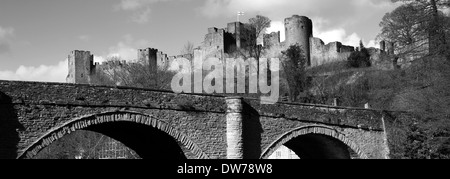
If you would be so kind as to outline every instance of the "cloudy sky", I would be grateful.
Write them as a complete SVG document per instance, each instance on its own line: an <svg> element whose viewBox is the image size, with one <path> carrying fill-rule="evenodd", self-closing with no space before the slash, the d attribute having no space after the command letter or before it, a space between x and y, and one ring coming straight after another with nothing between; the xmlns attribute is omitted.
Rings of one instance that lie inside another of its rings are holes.
<svg viewBox="0 0 450 179"><path fill-rule="evenodd" d="M240 18L243 22L258 14L268 16L273 22L270 31L283 31L283 19L294 14L309 16L314 21L314 36L321 38L326 42L340 41L348 45L357 45L361 38L367 46L375 46L377 42L373 41L380 29L378 25L384 14L393 10L397 5L392 3L388 0L0 0L0 79L5 80L45 81L64 82L67 75L67 56L71 50L89 50L94 54L97 61L101 61L111 55L120 55L123 59L131 60L136 58L136 49L150 47L159 49L171 55L177 55L188 40L200 46L208 27L225 27L228 22L236 21L236 11L244 11L246 15Z"/></svg>

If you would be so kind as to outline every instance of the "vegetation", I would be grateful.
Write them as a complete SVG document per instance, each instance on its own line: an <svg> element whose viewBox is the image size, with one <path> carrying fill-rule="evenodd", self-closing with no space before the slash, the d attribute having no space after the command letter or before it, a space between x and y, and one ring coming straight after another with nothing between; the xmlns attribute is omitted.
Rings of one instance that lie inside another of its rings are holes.
<svg viewBox="0 0 450 179"><path fill-rule="evenodd" d="M248 45L245 48L237 49L237 47L231 47L229 51L231 55L235 57L254 58L258 61L260 61L259 60L263 54L264 50L261 44L258 44L259 41L262 41L264 35L267 28L270 28L271 24L271 20L267 17L260 15L255 16L257 17L250 18L248 23L246 23L246 28L241 35L243 39L247 39L244 43Z"/></svg>
<svg viewBox="0 0 450 179"><path fill-rule="evenodd" d="M440 10L442 8L446 8L450 7L450 2L446 0L392 0L392 2L400 1L405 3L392 12L386 14L380 24L382 28L379 38L393 42L395 42L398 47L398 56L410 55L417 53L422 53L426 50L433 54L437 53L442 54L448 58L449 57L448 46L448 41L450 17L445 16Z"/></svg>
<svg viewBox="0 0 450 179"><path fill-rule="evenodd" d="M293 102L297 101L298 96L304 91L307 85L306 71L305 72L307 62L306 61L305 55L300 46L298 45L291 45L286 51L282 52L284 60L282 60L283 74L283 78L287 81L287 85L286 85L289 96L289 101ZM287 90L281 90L282 92Z"/></svg>
<svg viewBox="0 0 450 179"><path fill-rule="evenodd" d="M348 66L353 68L366 67L370 67L371 65L370 56L371 56L369 52L364 46L361 39L359 50L351 53L348 59Z"/></svg>
<svg viewBox="0 0 450 179"><path fill-rule="evenodd" d="M258 16L249 19L249 23L251 28L254 28L255 36L256 37L251 37L247 38L250 39L250 44L251 44L248 49L250 56L250 57L255 57L258 62L260 58L262 53L262 46L258 44L258 41L262 40L265 32L267 28L270 28L271 24L271 20L267 17L260 15L256 15Z"/></svg>
<svg viewBox="0 0 450 179"><path fill-rule="evenodd" d="M340 106L362 107L368 102L372 108L384 110L408 112L416 117L411 119L393 119L388 127L388 136L391 158L410 159L450 159L450 90L450 49L448 45L450 38L449 34L450 24L449 16L444 16L439 9L443 7L449 7L449 1L435 0L430 1L422 0L405 0L403 4L392 12L386 14L380 24L382 28L378 39L395 43L395 55L380 55L381 59L395 65L396 59L404 59L408 57L414 57L408 66L403 64L402 68L397 67L388 69L380 70L367 64L369 57L362 47L360 52L356 52L351 55L345 65L341 63L335 63L307 69L307 74L315 77L307 90L311 93L308 100L314 103L329 104L336 98L340 101Z"/></svg>
<svg viewBox="0 0 450 179"><path fill-rule="evenodd" d="M194 53L194 44L192 42L188 41L184 46L183 49L182 49L180 54L184 55L189 54L193 55Z"/></svg>
<svg viewBox="0 0 450 179"><path fill-rule="evenodd" d="M99 71L94 75L92 76L91 81L92 84L116 86L123 86L154 89L170 90L170 84L173 77L175 73L161 68L157 68L155 73L150 70L151 68L155 68L147 62L143 61L136 63L123 63L123 60L119 57L112 57L107 61L110 65L106 66L103 71Z"/></svg>

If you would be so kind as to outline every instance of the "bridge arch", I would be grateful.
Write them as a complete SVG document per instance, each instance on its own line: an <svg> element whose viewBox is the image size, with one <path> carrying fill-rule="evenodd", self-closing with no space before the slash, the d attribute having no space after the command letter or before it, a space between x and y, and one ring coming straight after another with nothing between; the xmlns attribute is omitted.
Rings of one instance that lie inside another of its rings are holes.
<svg viewBox="0 0 450 179"><path fill-rule="evenodd" d="M165 122L161 121L150 115L129 111L114 111L112 112L107 112L95 114L73 119L57 127L52 129L41 137L28 147L17 157L18 159L31 158L37 155L38 152L64 136L78 130L90 130L94 128L93 131L97 132L95 127L107 124L118 123L137 126L144 128L150 129L154 132L158 132L161 134L166 135L166 139L170 138L178 144L179 150L183 147L194 155L197 159L207 159L209 158L189 137L178 131ZM185 151L182 151L184 155L186 155ZM118 132L115 130L114 134ZM118 140L122 142L124 141Z"/></svg>
<svg viewBox="0 0 450 179"><path fill-rule="evenodd" d="M358 158L362 159L366 159L368 158L360 149L357 145L350 140L343 134L339 132L335 129L331 127L319 125L313 125L311 126L304 126L290 131L284 134L272 143L265 149L261 156L262 159L268 159L277 149L283 145L289 145L285 147L287 147L294 151L299 156L301 146L298 145L300 140L306 141L307 140L317 142L320 140L328 140L333 142L338 145L347 147L355 153L357 154ZM312 150L318 149L316 144L315 146L316 148L313 147ZM312 146L304 146L306 147L310 147Z"/></svg>

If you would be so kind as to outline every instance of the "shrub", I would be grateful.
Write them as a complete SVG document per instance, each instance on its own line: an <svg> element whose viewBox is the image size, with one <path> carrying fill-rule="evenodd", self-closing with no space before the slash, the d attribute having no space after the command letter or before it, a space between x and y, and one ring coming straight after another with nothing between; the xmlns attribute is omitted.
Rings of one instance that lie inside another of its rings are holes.
<svg viewBox="0 0 450 179"><path fill-rule="evenodd" d="M371 65L370 58L370 54L366 48L363 48L359 51L352 52L348 58L347 63L348 67L356 68L365 67L370 67Z"/></svg>

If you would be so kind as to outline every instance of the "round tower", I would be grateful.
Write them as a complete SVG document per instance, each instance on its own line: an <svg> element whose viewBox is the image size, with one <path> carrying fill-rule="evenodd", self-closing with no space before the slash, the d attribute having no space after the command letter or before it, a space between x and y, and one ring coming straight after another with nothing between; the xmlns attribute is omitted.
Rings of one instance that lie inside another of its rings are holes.
<svg viewBox="0 0 450 179"><path fill-rule="evenodd" d="M306 58L309 66L311 65L310 56L310 37L313 37L313 29L312 20L305 16L293 15L292 17L288 18L285 19L285 37L286 35L285 42L286 46L288 47L291 45L299 44L305 53Z"/></svg>

